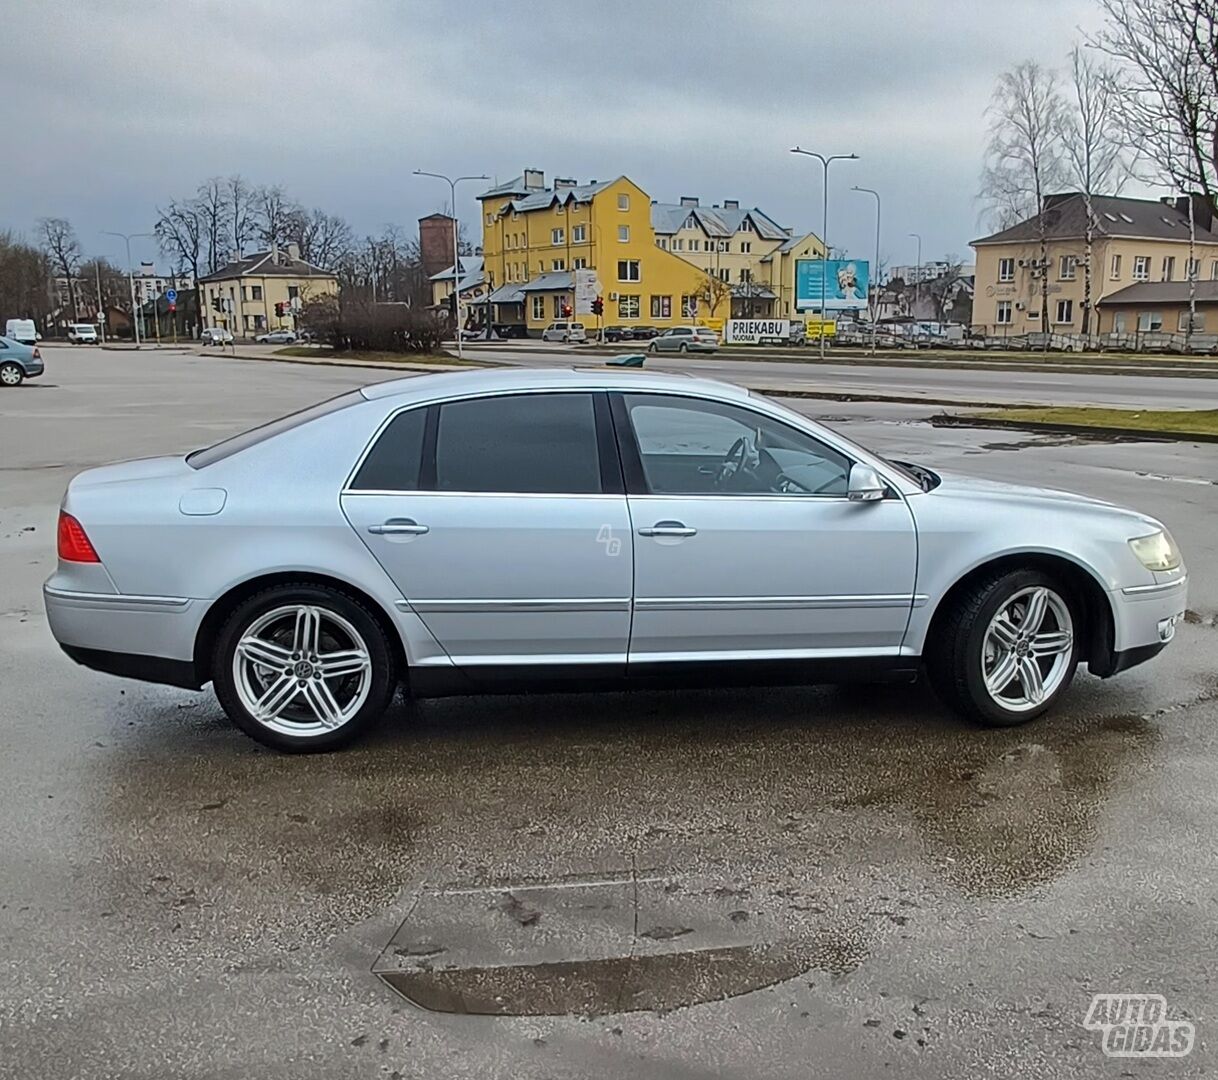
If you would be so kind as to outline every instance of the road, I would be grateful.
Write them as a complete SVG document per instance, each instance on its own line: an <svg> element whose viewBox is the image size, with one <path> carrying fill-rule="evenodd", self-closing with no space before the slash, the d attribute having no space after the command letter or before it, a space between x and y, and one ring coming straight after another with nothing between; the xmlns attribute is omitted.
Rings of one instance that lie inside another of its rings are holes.
<svg viewBox="0 0 1218 1080"><path fill-rule="evenodd" d="M914 361L903 367L741 360L726 356L648 356L647 367L728 380L763 389L782 387L822 391L826 393L1010 404L1075 404L1154 409L1218 408L1218 379L1135 375L1101 375L924 367ZM526 366L589 364L600 366L606 358L601 354L581 353L580 348L523 343L518 346L478 347L467 352L470 357Z"/></svg>
<svg viewBox="0 0 1218 1080"><path fill-rule="evenodd" d="M1167 520L1190 560L1190 621L1158 660L1105 683L1082 674L1057 714L1024 728L979 731L946 714L923 687L508 697L397 705L374 739L342 754L290 759L264 751L230 727L212 696L126 682L73 666L49 639L38 588L53 564L56 503L74 471L115 458L187 449L390 372L80 348L48 351L48 377L0 395L0 708L6 749L0 760L0 965L0 1077L598 1077L1077 1077L1121 1074L1082 1023L1094 992L1164 993L1169 1016L1191 1018L1199 1036L1191 1057L1161 1064L1176 1078L1218 1073L1218 975L1211 960L1218 902L1218 683L1214 671L1218 593L1218 449L1194 444L1101 443L928 426L922 406L797 401L798 407L883 452L1002 479L1045 482L1134 504ZM509 1015L483 1016L416 1009L371 972L429 961L456 967L450 991ZM601 950L633 913L643 981L632 986ZM508 956L530 973L514 979L499 966Z"/></svg>

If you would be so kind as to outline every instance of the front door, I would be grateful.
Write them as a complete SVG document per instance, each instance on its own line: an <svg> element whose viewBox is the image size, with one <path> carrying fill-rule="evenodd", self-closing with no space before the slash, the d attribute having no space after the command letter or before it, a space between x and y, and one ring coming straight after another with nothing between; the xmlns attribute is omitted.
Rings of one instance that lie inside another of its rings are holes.
<svg viewBox="0 0 1218 1080"><path fill-rule="evenodd" d="M624 454L638 466L627 471L635 554L634 614L629 664L684 660L744 660L897 656L913 602L916 562L915 528L910 511L899 495L866 504L846 498L851 458L804 431L744 406L670 394L616 394L614 413Z"/></svg>
<svg viewBox="0 0 1218 1080"><path fill-rule="evenodd" d="M627 506L616 457L605 461L614 446L605 393L532 392L483 396L410 409L392 420L366 457L342 502L347 518L454 662L461 667L582 664L624 667L629 631L632 563Z"/></svg>

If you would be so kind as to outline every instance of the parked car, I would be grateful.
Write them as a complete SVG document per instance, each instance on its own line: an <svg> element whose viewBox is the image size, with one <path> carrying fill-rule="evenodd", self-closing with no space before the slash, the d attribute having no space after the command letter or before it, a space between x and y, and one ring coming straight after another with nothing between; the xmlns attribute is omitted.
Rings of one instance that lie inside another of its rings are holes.
<svg viewBox="0 0 1218 1080"><path fill-rule="evenodd" d="M542 331L542 341L555 341L581 343L588 341L583 323L562 321L552 323Z"/></svg>
<svg viewBox="0 0 1218 1080"><path fill-rule="evenodd" d="M655 326L639 326L632 328L631 335L634 340L650 340L659 335L660 331Z"/></svg>
<svg viewBox="0 0 1218 1080"><path fill-rule="evenodd" d="M224 345L233 343L234 339L230 330L219 327L210 327L204 329L201 336L201 343L204 346L215 345Z"/></svg>
<svg viewBox="0 0 1218 1080"><path fill-rule="evenodd" d="M44 365L39 348L7 337L0 337L0 386L9 387L19 386L25 378L32 378L42 375L44 371Z"/></svg>
<svg viewBox="0 0 1218 1080"><path fill-rule="evenodd" d="M68 342L75 344L95 344L99 341L96 327L92 324L86 323L69 324L68 331Z"/></svg>
<svg viewBox="0 0 1218 1080"><path fill-rule="evenodd" d="M671 351L686 352L692 351L713 352L719 348L718 336L710 328L681 326L668 329L650 341L648 348L651 352Z"/></svg>
<svg viewBox="0 0 1218 1080"><path fill-rule="evenodd" d="M603 333L603 339L607 342L617 342L633 340L634 334L632 328L620 325L604 326Z"/></svg>
<svg viewBox="0 0 1218 1080"><path fill-rule="evenodd" d="M977 480L887 460L776 402L725 383L643 372L505 369L431 375L371 384L194 452L84 470L69 483L58 521L58 567L43 588L50 629L69 657L99 671L197 689L211 681L227 714L254 739L291 752L336 747L371 727L402 682L413 696L535 687L652 686L666 678L698 682L839 681L853 677L910 679L925 669L947 704L985 725L1011 725L1036 717L1062 698L1080 662L1104 678L1154 657L1172 638L1186 607L1186 570L1168 530L1153 518L1091 498Z"/></svg>
<svg viewBox="0 0 1218 1080"><path fill-rule="evenodd" d="M291 330L281 329L271 331L255 337L255 343L276 344L291 344L297 341L297 334Z"/></svg>
<svg viewBox="0 0 1218 1080"><path fill-rule="evenodd" d="M5 337L25 345L34 346L43 336L38 331L34 320L28 319L13 318L6 321Z"/></svg>

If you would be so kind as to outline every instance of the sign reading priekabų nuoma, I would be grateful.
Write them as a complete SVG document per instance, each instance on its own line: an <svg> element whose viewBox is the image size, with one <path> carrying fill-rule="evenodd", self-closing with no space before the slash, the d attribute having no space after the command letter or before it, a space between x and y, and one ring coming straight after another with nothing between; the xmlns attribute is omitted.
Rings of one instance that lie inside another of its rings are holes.
<svg viewBox="0 0 1218 1080"><path fill-rule="evenodd" d="M864 260L841 260L797 259L796 266L795 299L797 311L820 310L823 302L825 311L866 308L868 304L869 276L869 263Z"/></svg>
<svg viewBox="0 0 1218 1080"><path fill-rule="evenodd" d="M729 343L744 343L753 344L771 340L787 340L790 335L790 321L778 319L734 319L727 321L725 329L725 341Z"/></svg>

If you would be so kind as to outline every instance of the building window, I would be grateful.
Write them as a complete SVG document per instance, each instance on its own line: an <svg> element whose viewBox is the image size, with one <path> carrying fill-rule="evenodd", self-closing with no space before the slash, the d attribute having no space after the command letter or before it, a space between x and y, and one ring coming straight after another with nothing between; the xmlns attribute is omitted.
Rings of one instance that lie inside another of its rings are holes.
<svg viewBox="0 0 1218 1080"><path fill-rule="evenodd" d="M681 303L681 318L695 318L697 314L698 300L696 296L687 294L682 296Z"/></svg>
<svg viewBox="0 0 1218 1080"><path fill-rule="evenodd" d="M1120 280L1122 257L1119 253L1111 256L1110 271L1110 279L1114 281Z"/></svg>
<svg viewBox="0 0 1218 1080"><path fill-rule="evenodd" d="M553 228L551 231L551 245L560 245L564 243L564 229L560 228Z"/></svg>
<svg viewBox="0 0 1218 1080"><path fill-rule="evenodd" d="M640 318L640 296L636 294L620 294L618 301L618 310L619 318L623 320L634 320Z"/></svg>
<svg viewBox="0 0 1218 1080"><path fill-rule="evenodd" d="M1055 323L1060 324L1070 324L1073 320L1073 299L1063 299L1057 301Z"/></svg>
<svg viewBox="0 0 1218 1080"><path fill-rule="evenodd" d="M636 282L641 280L640 264L639 260L619 260L617 264L617 279L621 281Z"/></svg>
<svg viewBox="0 0 1218 1080"><path fill-rule="evenodd" d="M564 318L563 310L569 303L569 298L564 294L558 294L553 297L553 316L555 320Z"/></svg>
<svg viewBox="0 0 1218 1080"><path fill-rule="evenodd" d="M619 193L617 197L617 206L620 212L629 210L630 204L629 194L625 193Z"/></svg>
<svg viewBox="0 0 1218 1080"><path fill-rule="evenodd" d="M1175 256L1165 256L1162 261L1162 275L1161 280L1165 282L1172 281L1174 276Z"/></svg>
<svg viewBox="0 0 1218 1080"><path fill-rule="evenodd" d="M545 309L544 305L545 299L543 295L534 295L532 298L532 316L533 320L540 321L545 319Z"/></svg>
<svg viewBox="0 0 1218 1080"><path fill-rule="evenodd" d="M581 243L586 242L587 236L587 226L583 224L573 225L572 234L572 242L577 243Z"/></svg>
<svg viewBox="0 0 1218 1080"><path fill-rule="evenodd" d="M1197 312L1192 319L1191 331L1195 333L1202 333L1205 329L1205 314L1202 312ZM1178 329L1180 333L1188 333L1190 329L1190 311L1184 310L1179 313L1178 324Z"/></svg>
<svg viewBox="0 0 1218 1080"><path fill-rule="evenodd" d="M1064 255L1059 257L1059 280L1074 280L1076 275L1077 257L1070 255Z"/></svg>
<svg viewBox="0 0 1218 1080"><path fill-rule="evenodd" d="M1138 328L1139 332L1156 332L1161 330L1163 322L1162 317L1162 313L1158 311L1144 311L1138 313Z"/></svg>
<svg viewBox="0 0 1218 1080"><path fill-rule="evenodd" d="M660 236L657 239L657 246L666 251L668 247L668 241L666 237Z"/></svg>
<svg viewBox="0 0 1218 1080"><path fill-rule="evenodd" d="M289 299L297 299L299 296L299 287L295 285L288 285L287 290ZM262 296L262 287L256 287L256 292L255 299L260 299Z"/></svg>
<svg viewBox="0 0 1218 1080"><path fill-rule="evenodd" d="M739 279L741 283L750 282L752 279L751 274L751 270L747 268L741 268L739 275Z"/></svg>
<svg viewBox="0 0 1218 1080"><path fill-rule="evenodd" d="M730 279L730 268L720 268L718 272L718 277L724 282L728 282Z"/></svg>
<svg viewBox="0 0 1218 1080"><path fill-rule="evenodd" d="M740 231L753 233L754 229L751 219L746 217L741 224Z"/></svg>
<svg viewBox="0 0 1218 1080"><path fill-rule="evenodd" d="M552 271L561 271L565 270L565 259L554 259L552 262Z"/></svg>
<svg viewBox="0 0 1218 1080"><path fill-rule="evenodd" d="M652 295L650 298L650 317L653 319L661 319L666 320L671 318L671 296L667 295Z"/></svg>
<svg viewBox="0 0 1218 1080"><path fill-rule="evenodd" d="M618 241L624 243L630 241L630 230L628 225L618 225Z"/></svg>
<svg viewBox="0 0 1218 1080"><path fill-rule="evenodd" d="M700 251L701 247L701 239L691 238L689 241L689 251L694 252Z"/></svg>
<svg viewBox="0 0 1218 1080"><path fill-rule="evenodd" d="M1150 256L1137 256L1134 258L1133 273L1133 280L1138 281L1145 281L1149 280L1150 274Z"/></svg>
<svg viewBox="0 0 1218 1080"><path fill-rule="evenodd" d="M1187 273L1186 280L1194 281L1199 279L1200 273L1200 259L1188 259L1187 266Z"/></svg>
<svg viewBox="0 0 1218 1080"><path fill-rule="evenodd" d="M257 301L263 300L263 286L251 286L251 296L252 300ZM297 291L295 285L288 288L289 296L294 298Z"/></svg>
<svg viewBox="0 0 1218 1080"><path fill-rule="evenodd" d="M727 252L731 249L728 241L724 240L719 240L718 243L718 250L721 252Z"/></svg>
<svg viewBox="0 0 1218 1080"><path fill-rule="evenodd" d="M674 238L672 242L672 250L676 252L683 251L684 249L684 240L681 238ZM1214 265L1218 266L1218 260Z"/></svg>
<svg viewBox="0 0 1218 1080"><path fill-rule="evenodd" d="M1013 282L1015 275L1015 262L1014 258L1000 258L998 266L998 278L999 282Z"/></svg>
<svg viewBox="0 0 1218 1080"><path fill-rule="evenodd" d="M751 242L746 241L742 241L740 247L741 253L747 254L751 252Z"/></svg>
<svg viewBox="0 0 1218 1080"><path fill-rule="evenodd" d="M240 288L242 302L246 302L248 300L247 289L243 284Z"/></svg>
<svg viewBox="0 0 1218 1080"><path fill-rule="evenodd" d="M1112 330L1114 334L1124 334L1126 330L1126 312L1120 311L1114 314Z"/></svg>
<svg viewBox="0 0 1218 1080"><path fill-rule="evenodd" d="M573 269L578 270L586 268L588 264L586 258L578 257L573 260Z"/></svg>
<svg viewBox="0 0 1218 1080"><path fill-rule="evenodd" d="M1218 259L1214 259L1211 264L1210 280L1218 280Z"/></svg>
<svg viewBox="0 0 1218 1080"><path fill-rule="evenodd" d="M998 301L996 311L996 323L1000 325L1010 325L1013 321L1013 306L1011 301L1007 300Z"/></svg>

